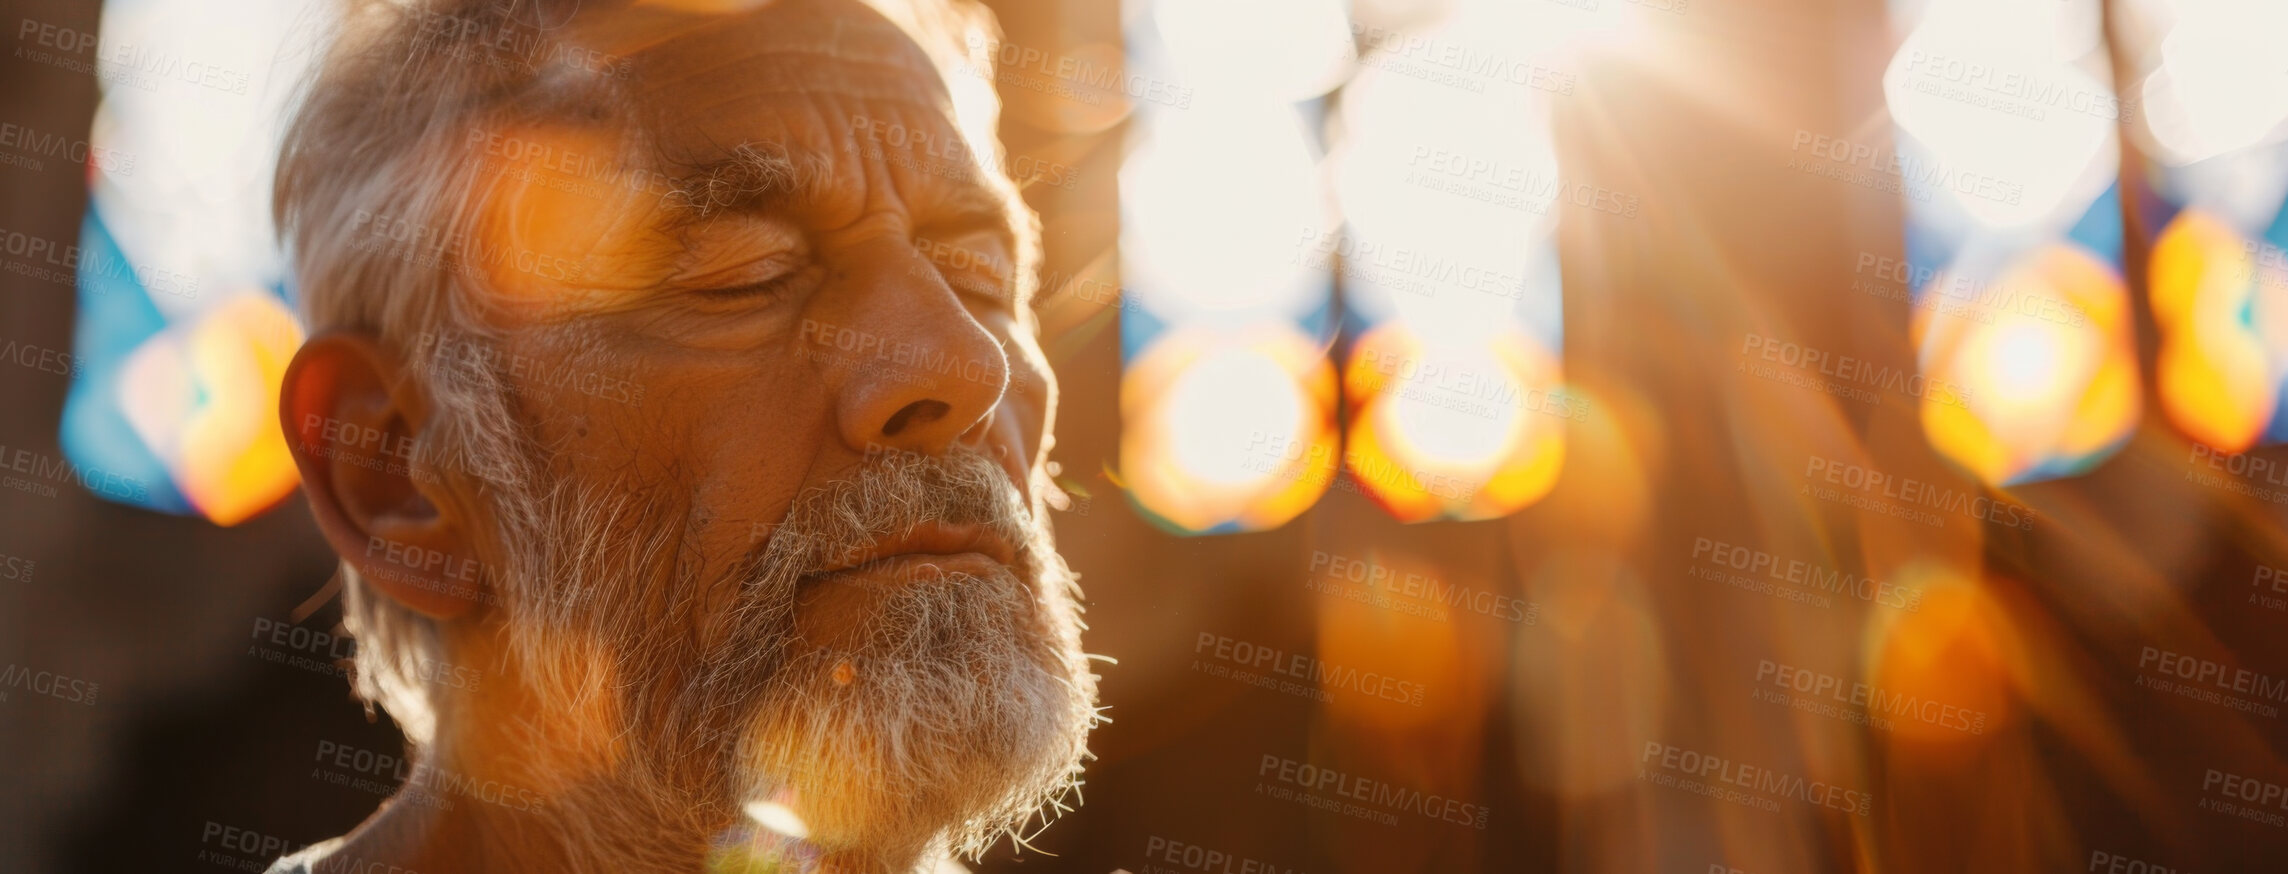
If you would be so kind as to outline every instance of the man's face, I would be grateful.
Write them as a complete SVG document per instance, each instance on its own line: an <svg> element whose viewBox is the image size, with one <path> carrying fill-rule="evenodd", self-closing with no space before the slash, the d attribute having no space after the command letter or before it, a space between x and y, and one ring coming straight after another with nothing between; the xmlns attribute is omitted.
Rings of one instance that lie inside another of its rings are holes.
<svg viewBox="0 0 2288 874"><path fill-rule="evenodd" d="M854 3L797 1L683 27L639 51L625 118L495 125L471 133L487 191L477 244L508 333L496 355L536 478L498 498L504 520L495 558L529 580L510 622L540 659L593 662L570 672L610 670L628 691L617 719L638 730L627 760L676 775L687 791L787 797L828 843L930 840L917 827L994 826L1043 794L1066 775L1078 753L1094 688L1080 658L1070 580L1039 521L1033 486L1045 460L1056 391L1018 287L1015 204L969 159L928 59L891 25Z"/></svg>

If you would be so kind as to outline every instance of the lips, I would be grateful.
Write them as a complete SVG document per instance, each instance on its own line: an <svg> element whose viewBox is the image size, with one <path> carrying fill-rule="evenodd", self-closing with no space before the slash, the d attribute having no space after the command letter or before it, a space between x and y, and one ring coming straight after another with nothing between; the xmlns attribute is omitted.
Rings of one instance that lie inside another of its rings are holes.
<svg viewBox="0 0 2288 874"><path fill-rule="evenodd" d="M924 522L903 533L879 539L868 546L831 559L817 572L820 576L850 571L886 570L896 566L927 563L954 570L987 562L1006 567L1014 564L1017 550L1014 544L982 525Z"/></svg>

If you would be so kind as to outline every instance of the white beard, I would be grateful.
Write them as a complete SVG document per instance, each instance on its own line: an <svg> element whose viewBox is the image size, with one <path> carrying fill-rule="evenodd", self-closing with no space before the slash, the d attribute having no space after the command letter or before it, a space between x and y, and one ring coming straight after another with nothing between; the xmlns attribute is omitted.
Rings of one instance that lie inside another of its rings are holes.
<svg viewBox="0 0 2288 874"><path fill-rule="evenodd" d="M678 816L701 822L764 800L784 805L803 820L813 847L882 860L983 851L1005 833L1020 836L1053 817L1078 774L1096 714L1094 680L1080 649L1077 589L1037 512L1027 510L997 464L968 452L940 458L886 456L872 460L855 478L803 496L760 549L728 578L702 582L674 557L689 512L638 500L639 488L558 485L524 517L535 524L508 539L540 548L516 577L546 584L513 600L510 637L541 700L565 701L599 693L595 647L573 653L563 640L601 641L617 678L619 733L632 748L612 793L583 794L558 808L608 804L622 810L562 811L596 826ZM931 575L882 587L854 638L834 647L805 641L797 624L796 592L830 557L926 520L984 524L1021 547L1013 573ZM603 854L612 836L568 828L565 838ZM535 715L543 734L551 716Z"/></svg>

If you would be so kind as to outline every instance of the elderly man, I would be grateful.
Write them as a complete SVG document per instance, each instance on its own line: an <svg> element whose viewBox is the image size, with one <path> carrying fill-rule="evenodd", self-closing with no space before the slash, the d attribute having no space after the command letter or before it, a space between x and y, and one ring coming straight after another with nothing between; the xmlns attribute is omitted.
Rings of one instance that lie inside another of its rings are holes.
<svg viewBox="0 0 2288 874"><path fill-rule="evenodd" d="M1028 312L1038 227L992 159L990 104L976 114L990 25L976 9L834 0L723 3L494 0L355 2L284 143L275 191L312 335L288 369L280 409L315 518L342 558L347 623L359 639L355 688L402 726L419 762L395 798L355 831L280 861L280 871L927 871L1043 824L1076 780L1095 706L1073 585L1042 520L1055 390Z"/></svg>

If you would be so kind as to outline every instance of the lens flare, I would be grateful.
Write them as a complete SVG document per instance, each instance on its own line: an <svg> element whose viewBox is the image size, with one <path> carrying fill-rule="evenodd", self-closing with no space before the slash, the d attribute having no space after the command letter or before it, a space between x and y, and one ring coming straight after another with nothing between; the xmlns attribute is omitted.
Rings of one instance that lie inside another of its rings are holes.
<svg viewBox="0 0 2288 874"><path fill-rule="evenodd" d="M1553 356L1519 332L1475 346L1432 348L1403 322L1390 322L1370 331L1354 346L1343 380L1352 411L1346 460L1349 471L1384 508L1403 521L1496 518L1541 499L1553 487L1564 458L1562 393Z"/></svg>
<svg viewBox="0 0 2288 874"><path fill-rule="evenodd" d="M2171 422L2195 440L2224 451L2239 452L2257 444L2277 414L2284 364L2268 351L2267 337L2286 339L2273 323L2288 315L2278 303L2288 274L2276 266L2262 267L2249 255L2253 244L2219 220L2194 208L2178 213L2155 243L2150 260L2150 297L2155 320L2162 336L2157 365L2160 401Z"/></svg>
<svg viewBox="0 0 2288 874"><path fill-rule="evenodd" d="M2270 0L2179 0L2170 4L2176 20L2159 46L2160 64L2145 79L2140 90L2144 99L2146 128L2165 162L2178 165L2196 163L2272 139L2283 120L2288 120L2288 69L2278 63L2278 34L2288 27L2288 7Z"/></svg>
<svg viewBox="0 0 2288 874"><path fill-rule="evenodd" d="M1940 452L1990 484L2001 485L2081 472L2115 450L2133 429L2140 407L2126 287L2112 269L2072 244L2057 243L2032 252L1993 283L1972 283L1986 300L2014 302L1966 313L1943 311L1947 294L1928 290L1918 298L1913 334L1929 389L1920 392L1924 434ZM1966 287L1943 273L1931 281L1937 289Z"/></svg>
<svg viewBox="0 0 2288 874"><path fill-rule="evenodd" d="M1315 502L1335 473L1334 374L1321 349L1297 330L1267 326L1234 335L1203 330L1166 333L1129 365L1122 382L1122 478L1139 506L1164 523L1184 533L1259 530L1281 526Z"/></svg>
<svg viewBox="0 0 2288 874"><path fill-rule="evenodd" d="M1864 690L1853 690L1854 700L1863 695L1868 713L1883 720L1893 741L1929 745L1975 747L2016 720L2019 708L2014 678L2021 672L2015 661L2015 637L2006 611L1973 581L1926 562L1916 562L1898 572L1897 581L1923 594L1917 610L1883 612L1868 629L1864 646Z"/></svg>
<svg viewBox="0 0 2288 874"><path fill-rule="evenodd" d="M235 525L277 504L298 480L277 421L277 396L285 367L303 336L287 307L285 269L269 215L280 125L308 63L320 53L289 49L297 35L324 29L329 13L280 0L260 0L225 18L196 2L157 1L106 4L98 56L172 58L196 80L145 75L100 76L103 93L86 150L90 204L82 225L76 280L80 302L72 384L59 441L93 495L176 514L194 512L219 525Z"/></svg>

